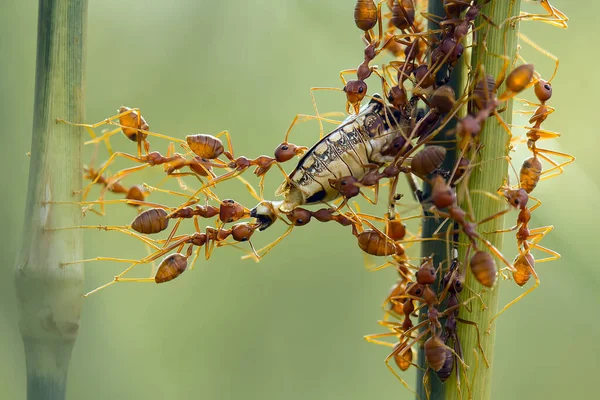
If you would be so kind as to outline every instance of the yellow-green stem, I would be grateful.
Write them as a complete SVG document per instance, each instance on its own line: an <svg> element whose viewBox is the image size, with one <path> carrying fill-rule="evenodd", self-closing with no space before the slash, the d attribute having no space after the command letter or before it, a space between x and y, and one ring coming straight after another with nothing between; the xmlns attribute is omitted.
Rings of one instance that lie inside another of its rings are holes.
<svg viewBox="0 0 600 400"><path fill-rule="evenodd" d="M15 269L15 281L19 311L19 325L25 347L28 400L45 399L56 400L65 399L68 364L79 326L84 278L82 265L73 265L66 268L61 267L61 263L82 258L82 234L80 230L51 230L61 226L76 226L81 224L81 209L76 205L54 204L54 202L77 201L72 192L82 187L81 154L82 140L80 128L55 123L57 116L72 121L83 121L83 75L87 0L40 0L39 7L34 114L29 180L22 245Z"/></svg>
<svg viewBox="0 0 600 400"><path fill-rule="evenodd" d="M466 373L467 382L462 375L458 386L455 373L446 383L445 399L465 399L469 398L486 400L491 398L492 365L494 356L495 326L493 326L489 334L485 333L490 321L497 312L498 302L499 286L497 282L492 289L486 289L481 298L486 306L485 311L476 299L471 304L472 312L460 311L460 317L475 322L478 326L481 333L482 346L490 366L485 365L482 355L477 353L477 332L473 326L462 324L458 325L458 335L462 345L464 360L469 367ZM499 29L491 26L482 29L478 34L479 39L473 51L471 66L474 73L483 64L486 74L497 77L503 72L504 60L497 55L507 56L512 65L517 47L518 24L501 24L508 18L518 14L520 9L520 0L497 0L491 2L482 8L482 13L501 26ZM481 133L481 161L485 163L471 173L468 186L471 193L483 191L494 193L506 182L508 167L507 161L500 158L508 155L510 136L496 118L491 117L487 121ZM479 221L506 208L507 204L480 194L471 194L475 221ZM494 231L503 227L504 218L497 218L478 227L479 233ZM483 288L475 279L468 266L468 261L463 264L467 270L465 286L479 293ZM506 124L510 125L512 118L512 102L508 101L500 115ZM501 250L502 234L484 235L495 246ZM464 261L465 253L465 246L461 246L460 257ZM469 243L465 236L461 235L460 239L461 243ZM480 16L475 26L486 23ZM503 84L498 90L499 95L505 89ZM484 245L479 245L482 250L489 251ZM505 267L496 259L499 268ZM465 290L463 297L469 297ZM463 200L463 208L468 207Z"/></svg>
<svg viewBox="0 0 600 400"><path fill-rule="evenodd" d="M487 307L484 311L477 299L472 304L470 313L462 309L458 318L470 320L477 324L482 334L482 346L491 367L487 367L481 354L476 354L477 344L477 332L473 326L458 323L458 333L464 354L464 360L469 367L467 371L459 370L461 380L457 381L456 370L445 383L441 383L435 374L430 371L424 385L423 379L424 373L419 370L417 382L417 392L420 398L441 399L489 399L491 394L491 379L494 345L494 329L487 336L485 332L490 320L496 314L497 308L498 291L497 286L492 290L485 292L482 297ZM515 57L517 34L516 27L505 24L499 29L488 24L480 17L474 26L483 26L477 33L475 44L471 57L470 71L457 71L457 68L465 68L463 63L457 64L450 82L460 97L465 86L460 77L469 72L468 82L472 81L479 70L479 66L483 65L486 73L496 77L504 70L504 59L498 55L506 56L511 61ZM469 181L469 188L471 192L484 191L493 193L503 184L507 174L507 162L501 159L508 154L509 135L493 116L487 122L481 134L481 142L483 146L481 151L482 161L495 160L473 171ZM519 13L520 0L501 1L495 0L483 7L481 11L485 16L491 18L499 25L508 18ZM478 194L471 195L475 220L480 220L503 209L507 205ZM435 252L436 264L449 259L445 244L436 242L426 242L423 247L422 255L427 256ZM501 228L504 218L498 218L478 228L478 232L491 231ZM483 289L468 270L465 285L478 293ZM430 235L438 226L434 219L424 219L423 236ZM441 16L446 15L441 3L430 2L429 13ZM509 125L512 118L512 105L509 101L500 117ZM501 235L491 235L487 237L497 248L501 248L502 240ZM446 161L445 169L451 169L455 162L455 154L449 151ZM419 356L419 363L423 368L427 367L422 350ZM465 246L461 246L460 259L465 261ZM459 241L466 245L468 240L462 234ZM426 198L430 190L427 185L424 189ZM466 261L462 268L470 268ZM462 207L467 208L467 204L463 200ZM453 126L449 126L446 131L452 131ZM464 298L470 296L464 291ZM463 57L470 56L467 51ZM498 91L503 92L503 85Z"/></svg>

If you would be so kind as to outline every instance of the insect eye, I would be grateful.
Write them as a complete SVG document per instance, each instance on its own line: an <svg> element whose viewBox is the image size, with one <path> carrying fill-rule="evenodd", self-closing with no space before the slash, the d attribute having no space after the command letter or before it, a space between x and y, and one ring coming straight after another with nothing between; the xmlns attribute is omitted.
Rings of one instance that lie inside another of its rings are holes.
<svg viewBox="0 0 600 400"><path fill-rule="evenodd" d="M360 87L358 91L361 95L364 91L364 88L362 87Z"/></svg>
<svg viewBox="0 0 600 400"><path fill-rule="evenodd" d="M284 145L280 147L282 148L280 149L284 150L288 150L290 148L286 145Z"/></svg>

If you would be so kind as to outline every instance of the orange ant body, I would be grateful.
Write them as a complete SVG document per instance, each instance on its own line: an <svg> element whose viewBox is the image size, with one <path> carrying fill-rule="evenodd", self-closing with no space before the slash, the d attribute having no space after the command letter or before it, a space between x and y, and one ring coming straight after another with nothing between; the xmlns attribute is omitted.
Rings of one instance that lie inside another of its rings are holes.
<svg viewBox="0 0 600 400"><path fill-rule="evenodd" d="M111 179L107 179L105 176L101 175L91 167L84 167L84 178L91 180L96 183L104 186L106 190L108 190L114 193L125 194L125 199L138 201L129 203L128 204L135 207L139 207L146 197L150 194L148 190L139 185L134 185L128 188L123 185L119 182ZM103 211L99 213L103 215ZM99 197L102 199L102 195Z"/></svg>
<svg viewBox="0 0 600 400"><path fill-rule="evenodd" d="M530 288L508 304L491 319L489 327L497 317L534 290L539 286L540 282L539 278L534 268L535 260L530 250L537 249L549 255L547 257L537 261L540 262L545 262L554 260L560 258L560 254L550 249L539 245L538 242L549 232L553 229L553 226L548 226L532 229L529 228L529 222L531 218L531 212L542 203L538 203L529 209L527 205L529 197L527 191L523 188L515 190L508 189L503 193L506 199L512 207L519 209L519 214L517 218L517 225L509 229L496 231L495 233L507 232L516 230L517 245L520 252L515 259L514 263L513 280L520 286L524 286L528 281L532 274L535 279L535 284ZM507 212L508 210L499 212L499 214Z"/></svg>
<svg viewBox="0 0 600 400"><path fill-rule="evenodd" d="M547 130L541 129L541 125L554 110L552 107L547 106L546 102L552 97L552 87L550 83L540 78L534 86L534 92L540 104L526 103L530 105L536 105L537 107L529 121L533 126L527 127L527 145L534 155L524 161L520 173L520 186L529 193L533 191L540 180L544 180L563 173L563 167L573 162L576 158L567 154L537 147L537 141L541 139L552 139L561 135ZM542 172L542 165L538 157L550 163L552 167ZM554 155L568 159L560 164L551 159L548 155ZM547 176L550 172L554 172Z"/></svg>
<svg viewBox="0 0 600 400"><path fill-rule="evenodd" d="M138 156L142 156L142 147L147 154L149 150L149 143L146 136L153 136L174 141L174 138L149 131L149 125L141 114L139 108L130 108L122 105L118 110L118 114L108 118L95 124L85 124L69 122L59 118L55 121L85 128L93 139L84 144L98 143L104 141L110 154L113 154L112 148L109 141L109 138L120 131L129 139L137 143L138 151ZM116 125L119 127L103 134L97 138L93 130L94 129L107 124L110 125Z"/></svg>

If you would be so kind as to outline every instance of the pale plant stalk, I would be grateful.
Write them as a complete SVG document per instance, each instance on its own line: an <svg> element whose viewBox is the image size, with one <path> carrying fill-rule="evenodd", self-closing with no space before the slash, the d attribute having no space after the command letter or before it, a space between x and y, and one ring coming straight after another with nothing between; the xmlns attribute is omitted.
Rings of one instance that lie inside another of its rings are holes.
<svg viewBox="0 0 600 400"><path fill-rule="evenodd" d="M19 324L25 349L28 399L60 400L65 398L68 367L72 350L79 328L84 277L82 264L62 268L61 263L82 258L82 234L80 230L51 230L56 227L81 225L81 211L79 205L53 204L79 200L72 192L82 186L82 139L80 129L66 124L56 124L57 117L73 121L83 121L83 73L87 10L87 0L40 0L39 6L34 115L29 180L22 245L15 269L15 283L18 300Z"/></svg>

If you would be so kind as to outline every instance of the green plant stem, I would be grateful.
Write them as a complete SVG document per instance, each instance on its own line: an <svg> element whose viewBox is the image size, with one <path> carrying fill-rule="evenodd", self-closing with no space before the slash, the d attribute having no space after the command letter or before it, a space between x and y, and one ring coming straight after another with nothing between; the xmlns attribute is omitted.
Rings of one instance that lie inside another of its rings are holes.
<svg viewBox="0 0 600 400"><path fill-rule="evenodd" d="M75 122L83 120L83 73L87 0L40 0L39 7L34 114L29 180L22 245L15 269L15 280L19 312L19 325L25 347L28 400L47 399L54 400L65 399L67 372L71 353L79 328L84 276L82 264L61 267L62 262L82 259L82 234L80 230L55 230L51 228L82 225L80 205L58 205L53 202L79 201L72 191L82 187L82 139L80 129L66 124L55 124L58 116Z"/></svg>
<svg viewBox="0 0 600 400"><path fill-rule="evenodd" d="M490 399L495 336L494 325L489 334L485 334L490 321L497 312L498 306L498 284L491 290L485 290L481 297L486 307L484 310L477 299L471 302L471 313L461 310L459 317L474 322L479 328L484 353L489 363L489 367L485 364L482 354L478 353L477 330L471 325L458 323L458 335L463 351L464 362L470 367L465 371L460 367L458 379L456 367L450 378L443 385L434 373L429 374L430 399ZM508 166L505 158L509 150L510 136L496 118L490 117L486 123L480 135L482 144L481 157L482 167L473 169L468 184L469 192L475 193L483 191L493 193L506 182ZM474 47L471 59L471 74L476 73L482 64L485 68L485 73L497 78L503 71L505 60L497 55L505 55L511 62L514 58L517 46L517 25L504 24L499 29L486 24L482 17L479 17L475 26L485 25L478 33L478 41ZM518 14L520 9L520 0L493 1L483 7L480 12L500 24L508 18ZM471 197L474 221L479 221L504 209L506 204L478 194L472 194ZM462 233L459 240L464 246L460 246L459 258L463 261L463 268L467 269L465 286L478 293L483 289L471 273L465 256L468 240ZM504 218L500 217L478 227L480 233L502 229ZM505 123L510 125L512 120L512 100L505 104L505 110L500 114ZM502 243L502 234L482 235L501 251ZM445 249L423 246L423 256L440 251L440 255L447 256ZM433 222L424 220L424 237L430 235L435 226ZM425 388L422 382L423 373L419 372L418 395L425 399ZM465 195L461 207L469 211ZM463 298L470 297L466 289L463 293ZM426 368L422 355L419 364ZM439 9L429 10L439 15ZM504 89L503 85L497 90L500 94Z"/></svg>
<svg viewBox="0 0 600 400"><path fill-rule="evenodd" d="M460 316L476 323L480 330L483 350L490 365L486 366L482 354L477 353L477 330L472 326L461 323L458 327L458 335L462 344L464 360L469 367L459 386L455 374L447 381L447 399L470 398L487 400L491 397L492 368L494 355L495 324L487 334L488 325L498 310L499 283L490 290L485 290L481 297L486 309L476 299L472 304L472 311L468 313L463 312ZM474 169L470 177L468 186L471 193L479 191L494 193L507 181L508 163L503 157L508 156L510 141L510 136L496 118L490 117L486 123L480 135L482 144L481 157L482 167ZM505 61L496 55L505 55L511 63L516 55L517 43L518 25L503 24L500 29L489 27L486 33L479 35L486 40L480 40L474 48L471 65L474 72L483 64L486 74L497 77L503 72ZM497 23L501 23L507 18L519 14L521 0L495 1L483 7L482 12ZM506 204L483 195L471 195L475 221L481 220L506 208ZM503 228L504 217L494 219L478 227L479 233L495 231ZM481 292L483 288L475 279L469 269L466 276L465 286L476 292ZM500 115L506 124L511 125L513 108L511 100L502 105L506 108ZM483 235L501 251L503 235L499 234ZM461 260L465 257L466 248L462 247L460 253ZM460 240L463 244L468 242L465 236L461 234ZM504 92L504 84L498 89L498 93ZM485 23L480 16L476 24ZM468 268L468 260L465 260L464 267ZM499 268L505 267L497 261ZM464 200L461 206L466 207ZM481 245L482 249L488 251L485 247Z"/></svg>

